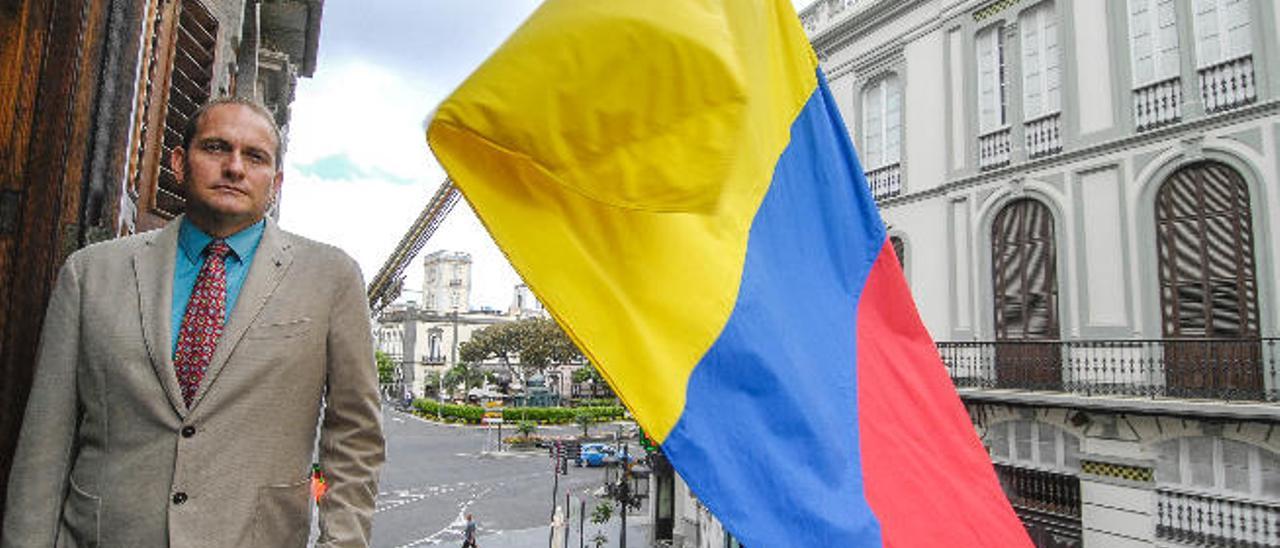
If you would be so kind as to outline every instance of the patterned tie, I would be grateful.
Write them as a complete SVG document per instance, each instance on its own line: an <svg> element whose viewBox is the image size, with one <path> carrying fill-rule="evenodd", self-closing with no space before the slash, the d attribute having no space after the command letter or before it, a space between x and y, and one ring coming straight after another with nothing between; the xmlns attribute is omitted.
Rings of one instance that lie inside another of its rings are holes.
<svg viewBox="0 0 1280 548"><path fill-rule="evenodd" d="M206 259L198 275L180 327L174 361L177 376L186 406L190 406L211 359L222 331L225 317L226 283L225 257L231 250L224 240L217 239L209 243L204 250Z"/></svg>

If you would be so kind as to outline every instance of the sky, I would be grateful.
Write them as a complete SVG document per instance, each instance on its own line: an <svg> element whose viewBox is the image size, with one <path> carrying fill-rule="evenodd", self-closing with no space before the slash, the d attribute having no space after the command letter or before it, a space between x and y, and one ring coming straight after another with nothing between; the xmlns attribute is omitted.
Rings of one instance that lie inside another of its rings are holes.
<svg viewBox="0 0 1280 548"><path fill-rule="evenodd" d="M541 0L332 0L324 4L317 68L312 78L299 78L289 124L280 223L284 229L338 246L359 262L367 282L376 274L446 176L426 146L423 126L433 109L501 44L535 8ZM464 251L472 254L471 308L507 309L519 279L466 203L462 199L407 269L403 299L419 299L423 277L422 256L437 250ZM798 10L812 0L792 0Z"/></svg>

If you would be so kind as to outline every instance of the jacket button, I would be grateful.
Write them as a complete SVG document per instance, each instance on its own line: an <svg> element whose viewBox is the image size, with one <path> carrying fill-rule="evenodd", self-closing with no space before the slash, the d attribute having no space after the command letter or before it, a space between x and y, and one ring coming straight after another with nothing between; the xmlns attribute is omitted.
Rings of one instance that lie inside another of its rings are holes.
<svg viewBox="0 0 1280 548"><path fill-rule="evenodd" d="M187 494L183 492L178 492L173 494L172 499L173 504L180 505L186 502L188 498Z"/></svg>
<svg viewBox="0 0 1280 548"><path fill-rule="evenodd" d="M181 429L181 435L185 438L189 438L195 435L196 430L194 426L186 426Z"/></svg>

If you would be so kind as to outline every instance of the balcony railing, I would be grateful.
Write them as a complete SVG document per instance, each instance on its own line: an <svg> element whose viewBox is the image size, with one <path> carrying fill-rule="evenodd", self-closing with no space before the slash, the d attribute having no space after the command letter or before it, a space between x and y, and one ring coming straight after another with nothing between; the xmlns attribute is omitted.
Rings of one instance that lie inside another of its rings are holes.
<svg viewBox="0 0 1280 548"><path fill-rule="evenodd" d="M1059 516L1079 518L1081 514L1080 481L1074 476L1039 470L1009 466L997 463L995 467L1003 489L1013 506L1020 510L1032 510Z"/></svg>
<svg viewBox="0 0 1280 548"><path fill-rule="evenodd" d="M1036 158L1061 152L1062 148L1060 113L1053 113L1028 121L1024 126L1025 144L1029 158Z"/></svg>
<svg viewBox="0 0 1280 548"><path fill-rule="evenodd" d="M441 355L442 356L427 356L421 359L425 365L441 365L445 363L445 357Z"/></svg>
<svg viewBox="0 0 1280 548"><path fill-rule="evenodd" d="M1226 110L1251 103L1255 100L1257 93L1252 58L1248 55L1198 70L1201 96L1206 112L1216 112Z"/></svg>
<svg viewBox="0 0 1280 548"><path fill-rule="evenodd" d="M1177 122L1182 118L1182 98L1181 81L1179 77L1174 77L1138 88L1134 90L1134 108L1137 130L1142 131L1152 129Z"/></svg>
<svg viewBox="0 0 1280 548"><path fill-rule="evenodd" d="M866 178L872 192L873 196L877 201L888 198L900 195L902 190L901 183L901 168L899 162L891 165L880 167L866 173Z"/></svg>
<svg viewBox="0 0 1280 548"><path fill-rule="evenodd" d="M1046 471L1009 466L996 463L995 469L1003 490L1036 546L1049 546L1065 548L1079 548L1082 544L1080 480L1073 476Z"/></svg>
<svg viewBox="0 0 1280 548"><path fill-rule="evenodd" d="M990 169L1004 166L1010 163L1011 157L1010 128L1007 127L979 136L979 169Z"/></svg>
<svg viewBox="0 0 1280 548"><path fill-rule="evenodd" d="M1207 340L1199 339L943 342L937 345L956 387L962 388L1015 389L1064 392L1091 396L1134 396L1156 398L1206 398L1226 400L1280 401L1280 337L1230 340Z"/></svg>
<svg viewBox="0 0 1280 548"><path fill-rule="evenodd" d="M1214 547L1219 546L1258 548L1280 546L1280 503L1253 502L1220 497L1207 496L1159 489L1157 493L1157 538L1169 540L1183 544Z"/></svg>

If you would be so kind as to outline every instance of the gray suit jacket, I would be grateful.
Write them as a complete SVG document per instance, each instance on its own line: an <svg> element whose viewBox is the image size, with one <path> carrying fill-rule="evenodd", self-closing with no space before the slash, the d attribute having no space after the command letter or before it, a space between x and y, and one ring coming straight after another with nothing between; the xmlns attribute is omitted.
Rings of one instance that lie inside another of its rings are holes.
<svg viewBox="0 0 1280 548"><path fill-rule="evenodd" d="M171 301L179 220L160 230L90 246L73 254L60 272L45 322L33 385L10 478L3 536L5 547L285 547L306 545L310 524L309 472L319 432L318 455L331 487L320 503L320 546L368 546L379 468L385 456L367 302L357 264L338 249L281 231L269 220L239 298L189 411L182 401L171 356Z"/></svg>

